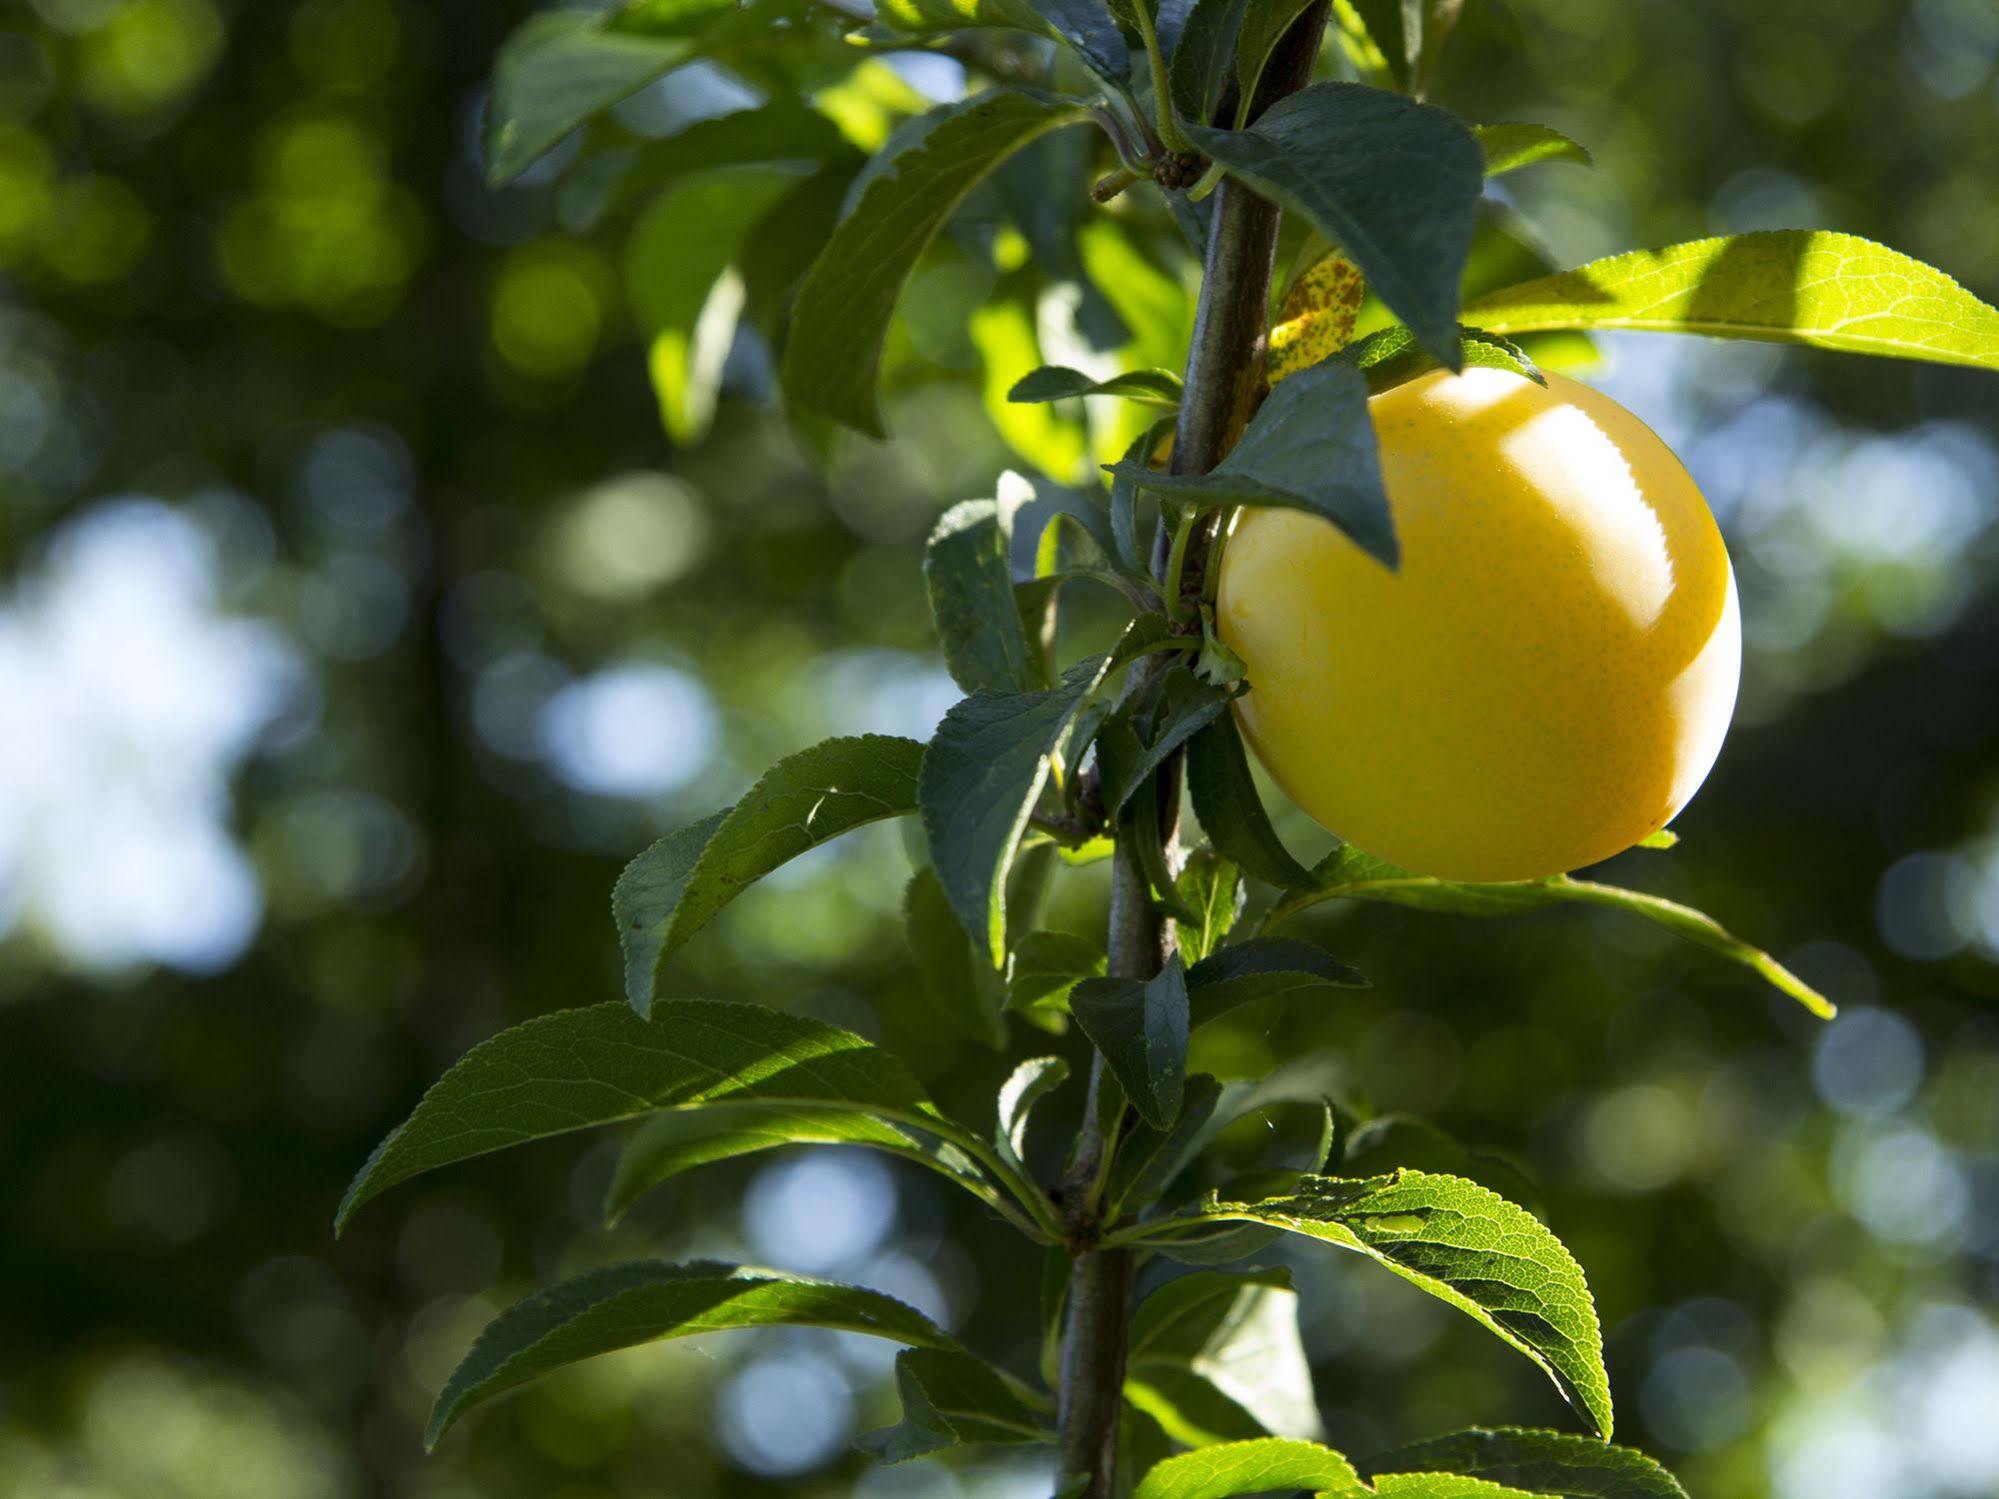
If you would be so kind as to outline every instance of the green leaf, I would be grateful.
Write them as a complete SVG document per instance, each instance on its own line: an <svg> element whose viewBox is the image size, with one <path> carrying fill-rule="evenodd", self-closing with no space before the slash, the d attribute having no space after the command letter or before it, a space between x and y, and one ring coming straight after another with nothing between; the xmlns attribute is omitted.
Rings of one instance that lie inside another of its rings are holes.
<svg viewBox="0 0 1999 1499"><path fill-rule="evenodd" d="M1022 1011L1039 1023L1067 1014L1069 994L1079 981L1104 974L1107 958L1101 945L1086 938L1062 932L1037 931L1028 933L1016 943L1008 959L1006 997L1007 1008Z"/></svg>
<svg viewBox="0 0 1999 1499"><path fill-rule="evenodd" d="M1000 994L990 968L976 952L948 900L935 870L927 866L914 873L904 892L905 929L925 992L938 1013L956 1022L980 1041L996 1048L1004 1046L1008 1037L1000 1008Z"/></svg>
<svg viewBox="0 0 1999 1499"><path fill-rule="evenodd" d="M1113 476L1159 493L1207 504L1239 504L1300 509L1330 521L1385 566L1394 567L1400 558L1383 481L1374 430L1367 412L1367 383L1357 370L1341 360L1327 360L1292 374L1276 384L1250 421L1241 439L1215 469L1205 474L1154 473L1130 455L1110 468Z"/></svg>
<svg viewBox="0 0 1999 1499"><path fill-rule="evenodd" d="M924 570L933 620L950 674L962 690L1025 691L1038 685L1027 638L1015 606L1010 561L1014 507L980 498L954 505L940 520L925 546Z"/></svg>
<svg viewBox="0 0 1999 1499"><path fill-rule="evenodd" d="M1512 915L1565 903L1596 905L1636 915L1753 971L1822 1019L1836 1014L1834 1003L1767 953L1733 935L1707 914L1658 896L1562 875L1534 881L1475 884L1457 883L1414 874L1344 844L1313 870L1314 887L1281 900L1267 919L1273 923L1328 899L1351 898L1474 917Z"/></svg>
<svg viewBox="0 0 1999 1499"><path fill-rule="evenodd" d="M688 445L705 434L713 417L723 364L733 342L746 297L743 278L731 268L745 240L796 180L764 168L738 168L700 174L677 183L660 195L634 226L624 252L624 277L630 305L641 335L649 339L648 368L666 432L676 445Z"/></svg>
<svg viewBox="0 0 1999 1499"><path fill-rule="evenodd" d="M1409 1114L1386 1114L1370 1119L1350 1130L1341 1152L1342 1174L1365 1176L1383 1175L1400 1168L1412 1168L1429 1173L1462 1177L1476 1182L1541 1216L1542 1189L1526 1173L1499 1155L1469 1149L1435 1124Z"/></svg>
<svg viewBox="0 0 1999 1499"><path fill-rule="evenodd" d="M1154 424L1130 444L1121 462L1113 467L1109 499L1110 522L1116 546L1116 555L1127 571L1150 576L1149 558L1141 549L1137 533L1136 505L1139 487L1149 482L1153 471L1149 468L1151 457L1174 428L1174 419L1166 418Z"/></svg>
<svg viewBox="0 0 1999 1499"><path fill-rule="evenodd" d="M880 0L875 12L878 22L902 31L923 34L970 28L1004 28L1058 39L1068 44L1091 70L1108 81L1120 81L1129 75L1129 51L1108 7L1099 0Z"/></svg>
<svg viewBox="0 0 1999 1499"><path fill-rule="evenodd" d="M1427 1471L1454 1473L1539 1494L1558 1494L1570 1499L1686 1499L1685 1491L1666 1469L1641 1453L1575 1435L1517 1428L1472 1429L1420 1442L1370 1459L1359 1465L1364 1476Z"/></svg>
<svg viewBox="0 0 1999 1499"><path fill-rule="evenodd" d="M1008 400L1015 403L1043 403L1096 395L1120 397L1148 405L1177 410L1183 385L1178 375L1166 369L1142 369L1123 372L1100 381L1079 370L1063 366L1041 366L1019 379L1008 393Z"/></svg>
<svg viewBox="0 0 1999 1499"><path fill-rule="evenodd" d="M1185 969L1176 952L1157 976L1148 981L1117 977L1091 979L1078 984L1070 996L1070 1009L1078 1024L1101 1053L1141 1116L1156 1129L1167 1130L1180 1112L1185 1082L1189 1014Z"/></svg>
<svg viewBox="0 0 1999 1499"><path fill-rule="evenodd" d="M1132 1499L1226 1499L1230 1496L1302 1489L1343 1493L1359 1481L1353 1466L1337 1452L1312 1442L1273 1437L1204 1447L1169 1459L1153 1467L1138 1484Z"/></svg>
<svg viewBox="0 0 1999 1499"><path fill-rule="evenodd" d="M1439 367L1406 329L1395 325L1372 334L1341 351L1337 359L1363 371L1370 395L1386 391ZM1463 328L1460 350L1464 367L1498 368L1545 386L1545 377L1530 356L1516 343L1481 329Z"/></svg>
<svg viewBox="0 0 1999 1499"><path fill-rule="evenodd" d="M1049 772L1051 760L1081 709L1108 669L1110 658L1099 656L1079 663L1050 691L1021 693L975 692L948 711L923 759L918 794L931 852L952 908L997 967L1005 956L1005 876Z"/></svg>
<svg viewBox="0 0 1999 1499"><path fill-rule="evenodd" d="M633 34L606 24L605 14L570 10L549 10L530 17L507 38L496 59L484 137L488 185L504 186L591 116L630 95L698 53L696 38L705 25L734 11L736 0L685 0L677 8L685 25Z"/></svg>
<svg viewBox="0 0 1999 1499"><path fill-rule="evenodd" d="M1309 5L1312 0L1249 0L1244 9L1234 51L1234 69L1241 99L1252 99L1269 57L1286 30Z"/></svg>
<svg viewBox="0 0 1999 1499"><path fill-rule="evenodd" d="M965 1183L980 1184L976 1167L962 1152L853 1110L824 1107L741 1105L662 1113L648 1120L630 1140L619 1159L603 1206L606 1224L614 1224L642 1194L695 1167L784 1146L807 1143L867 1146L929 1166Z"/></svg>
<svg viewBox="0 0 1999 1499"><path fill-rule="evenodd" d="M1199 680L1189 667L1175 664L1160 675L1144 702L1129 705L1137 711L1111 720L1129 726L1131 733L1099 741L1098 755L1102 776L1102 802L1107 815L1116 818L1135 794L1167 760L1199 732L1218 720L1228 710L1228 694Z"/></svg>
<svg viewBox="0 0 1999 1499"><path fill-rule="evenodd" d="M1160 1131L1141 1121L1125 1133L1116 1153L1107 1187L1107 1197L1116 1210L1148 1204L1165 1191L1192 1160L1206 1137L1204 1132L1221 1096L1221 1085L1208 1073L1198 1073L1187 1076L1180 1113L1170 1129Z"/></svg>
<svg viewBox="0 0 1999 1499"><path fill-rule="evenodd" d="M683 999L664 1006L648 1021L617 1002L541 1015L475 1046L430 1087L409 1117L378 1146L350 1186L334 1220L337 1232L361 1204L411 1176L517 1144L671 1109L746 1102L847 1108L953 1133L903 1062L851 1032L762 1006Z"/></svg>
<svg viewBox="0 0 1999 1499"><path fill-rule="evenodd" d="M1026 1131L1032 1109L1040 1099L1066 1081L1070 1068L1060 1057L1048 1056L1025 1060L1010 1075L998 1094L996 1145L1013 1164L1023 1169Z"/></svg>
<svg viewBox="0 0 1999 1499"><path fill-rule="evenodd" d="M1049 131L1088 119L1086 107L1077 102L1027 90L995 89L929 112L921 129L892 144L857 183L855 198L798 291L783 361L782 382L789 400L874 436L884 436L876 389L882 349L901 289L936 233L972 188L1006 156Z"/></svg>
<svg viewBox="0 0 1999 1499"><path fill-rule="evenodd" d="M1182 1223L1247 1222L1271 1226L1362 1253L1420 1288L1465 1312L1539 1365L1573 1406L1607 1439L1613 1425L1597 1315L1581 1270L1559 1240L1532 1215L1480 1185L1455 1177L1403 1170L1374 1178L1305 1177L1294 1195L1249 1203L1213 1203Z"/></svg>
<svg viewBox="0 0 1999 1499"><path fill-rule="evenodd" d="M1211 123L1230 79L1236 39L1244 22L1247 0L1198 0L1188 18L1170 62L1169 92L1176 115L1184 122L1199 124Z"/></svg>
<svg viewBox="0 0 1999 1499"><path fill-rule="evenodd" d="M1193 1026L1201 1026L1240 1006L1260 999L1302 993L1369 987L1365 976L1313 943L1284 938L1258 937L1219 948L1195 963L1187 975Z"/></svg>
<svg viewBox="0 0 1999 1499"><path fill-rule="evenodd" d="M1038 1415L1003 1375L982 1361L964 1352L912 1347L896 1356L896 1380L904 1412L898 1426L861 1434L858 1446L884 1463L899 1463L954 1446L1052 1442L1054 1434L1043 1427Z"/></svg>
<svg viewBox="0 0 1999 1499"><path fill-rule="evenodd" d="M1593 159L1587 149L1563 133L1548 126L1530 123L1502 123L1472 127L1484 155L1486 176L1490 178L1544 161L1564 161L1592 167Z"/></svg>
<svg viewBox="0 0 1999 1499"><path fill-rule="evenodd" d="M923 1348L956 1351L954 1340L913 1308L877 1292L711 1262L678 1265L653 1261L601 1268L531 1294L491 1321L449 1379L435 1404L424 1440L429 1449L467 1408L560 1367L615 1350L707 1332L764 1326L813 1326L865 1333Z"/></svg>
<svg viewBox="0 0 1999 1499"><path fill-rule="evenodd" d="M1194 1447L1261 1435L1312 1438L1322 1434L1309 1366L1299 1337L1297 1299L1287 1269L1241 1273L1204 1272L1182 1276L1164 1284L1141 1303L1133 1319L1126 1386L1127 1398L1151 1415L1175 1441Z"/></svg>
<svg viewBox="0 0 1999 1499"><path fill-rule="evenodd" d="M1262 194L1299 213L1358 265L1370 285L1439 361L1456 368L1459 284L1470 247L1484 175L1484 157L1465 124L1441 109L1357 84L1317 84L1281 100L1245 131L1229 131L1189 124L1186 128L1199 148Z"/></svg>
<svg viewBox="0 0 1999 1499"><path fill-rule="evenodd" d="M1177 882L1181 901L1196 919L1179 923L1179 948L1185 960L1192 965L1189 972L1190 1000L1195 973L1229 934L1241 913L1245 892L1240 870L1204 841L1189 854Z"/></svg>
<svg viewBox="0 0 1999 1499"><path fill-rule="evenodd" d="M1700 240L1610 257L1567 272L1488 293L1466 306L1465 321L1509 335L1548 329L1606 328L1685 333L1799 344L1847 352L1999 369L1999 311L1975 298L1949 276L1905 255L1853 235L1823 231L1779 230Z"/></svg>
<svg viewBox="0 0 1999 1499"><path fill-rule="evenodd" d="M1216 850L1251 876L1281 888L1311 888L1316 882L1313 872L1305 870L1287 851L1271 826L1252 779L1244 748L1232 716L1224 716L1188 742L1187 785L1199 823Z"/></svg>
<svg viewBox="0 0 1999 1499"><path fill-rule="evenodd" d="M624 960L624 992L641 1014L648 1012L665 952L661 942L700 855L729 813L726 809L660 838L624 868L613 889L612 904Z"/></svg>
<svg viewBox="0 0 1999 1499"><path fill-rule="evenodd" d="M613 905L624 947L627 998L642 1017L650 1011L664 960L747 887L791 859L859 826L917 810L918 771L925 749L917 742L886 735L830 739L778 762L733 808L656 842L625 869L614 891Z"/></svg>
<svg viewBox="0 0 1999 1499"><path fill-rule="evenodd" d="M695 120L628 153L616 175L598 185L598 194L584 202L572 188L574 173L563 181L565 226L579 232L590 228L607 208L667 189L690 175L718 168L762 164L811 165L859 159L857 151L832 120L789 95L777 95L766 104Z"/></svg>

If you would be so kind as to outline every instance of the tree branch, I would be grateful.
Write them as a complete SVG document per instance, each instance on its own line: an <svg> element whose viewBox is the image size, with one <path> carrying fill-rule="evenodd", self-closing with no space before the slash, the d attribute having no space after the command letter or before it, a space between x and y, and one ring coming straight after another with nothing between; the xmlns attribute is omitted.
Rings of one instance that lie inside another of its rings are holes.
<svg viewBox="0 0 1999 1499"><path fill-rule="evenodd" d="M1092 1065L1079 1139L1063 1187L1075 1254L1069 1283L1058 1396L1061 1471L1065 1479L1087 1478L1082 1499L1112 1499L1135 1268L1129 1250L1096 1248L1095 1191L1103 1172L1106 1145L1098 1119L1098 1097L1106 1085L1103 1057L1096 1053ZM1217 194L1172 458L1173 472L1205 472L1218 463L1242 432L1263 389L1264 346L1279 209L1227 178ZM1158 911L1138 861L1121 838L1113 858L1107 967L1110 975L1148 980L1159 972L1176 944L1172 924ZM1253 114L1308 81L1326 20L1327 3L1318 0L1293 23L1266 67ZM1156 779L1169 865L1175 862L1182 768L1176 755ZM1133 665L1126 685L1129 693L1160 667L1150 655ZM1186 565L1191 577L1200 577L1209 537L1197 534ZM1168 538L1163 524L1155 541L1153 571L1164 578Z"/></svg>

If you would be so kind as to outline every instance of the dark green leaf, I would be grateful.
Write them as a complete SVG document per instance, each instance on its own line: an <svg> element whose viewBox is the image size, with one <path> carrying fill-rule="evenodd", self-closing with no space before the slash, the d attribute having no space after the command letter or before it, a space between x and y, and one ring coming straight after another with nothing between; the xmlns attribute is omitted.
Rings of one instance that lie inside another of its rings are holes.
<svg viewBox="0 0 1999 1499"><path fill-rule="evenodd" d="M1284 938L1258 937L1219 948L1193 965L1187 976L1193 1025L1200 1026L1243 1004L1276 996L1369 986L1366 977L1313 943Z"/></svg>
<svg viewBox="0 0 1999 1499"><path fill-rule="evenodd" d="M1174 665L1161 674L1145 705L1141 723L1120 715L1111 721L1125 723L1133 732L1109 744L1099 743L1103 805L1108 816L1117 817L1140 787L1197 733L1219 719L1228 710L1228 694L1199 680L1187 666Z"/></svg>
<svg viewBox="0 0 1999 1499"><path fill-rule="evenodd" d="M953 909L997 967L1005 956L1005 876L1049 772L1050 762L1080 710L1109 667L1108 657L1095 657L1070 668L1057 688L1044 692L1010 693L976 692L949 710L923 760L918 793L932 855Z"/></svg>
<svg viewBox="0 0 1999 1499"><path fill-rule="evenodd" d="M1062 40L1101 78L1119 82L1129 75L1129 55L1126 43L1103 0L880 0L875 12L880 23L908 33L927 34L976 27L1012 29Z"/></svg>
<svg viewBox="0 0 1999 1499"><path fill-rule="evenodd" d="M1308 1363L1299 1337L1297 1301L1287 1269L1242 1273L1199 1272L1169 1281L1143 1300L1132 1320L1126 1396L1145 1410L1178 1442L1194 1447L1259 1435L1313 1438L1321 1431Z"/></svg>
<svg viewBox="0 0 1999 1499"><path fill-rule="evenodd" d="M1011 564L1013 508L993 499L963 501L946 512L932 533L925 548L924 569L933 620L949 671L963 691L1023 692L1037 685L1027 637L1015 608Z"/></svg>
<svg viewBox="0 0 1999 1499"><path fill-rule="evenodd" d="M951 907L935 870L926 866L915 873L906 887L904 901L905 929L927 997L937 1013L957 1023L983 1043L996 1047L1004 1046L1007 1038L998 988L989 965L977 953Z"/></svg>
<svg viewBox="0 0 1999 1499"><path fill-rule="evenodd" d="M1129 455L1110 469L1115 478L1157 492L1209 504L1240 504L1300 509L1328 520L1389 568L1397 565L1399 553L1381 473L1375 434L1367 411L1367 382L1355 368L1335 358L1292 373L1273 388L1230 453L1208 474L1155 473Z"/></svg>
<svg viewBox="0 0 1999 1499"><path fill-rule="evenodd" d="M1171 60L1169 90L1174 109L1181 120L1197 124L1211 123L1230 79L1236 39L1243 24L1246 0L1198 0L1189 16Z"/></svg>
<svg viewBox="0 0 1999 1499"><path fill-rule="evenodd" d="M1300 213L1359 266L1372 288L1440 361L1456 367L1459 285L1470 246L1484 174L1484 157L1467 126L1441 109L1356 84L1330 83L1310 87L1278 102L1246 131L1187 126L1197 146L1261 193Z"/></svg>
<svg viewBox="0 0 1999 1499"><path fill-rule="evenodd" d="M432 1447L456 1418L471 1406L553 1370L607 1352L651 1342L728 1329L765 1326L814 1326L866 1333L919 1347L956 1352L956 1343L915 1309L872 1290L777 1276L770 1272L706 1262L679 1265L651 1261L599 1269L534 1293L503 1312L486 1327L437 1398L426 1434L426 1447Z"/></svg>
<svg viewBox="0 0 1999 1499"><path fill-rule="evenodd" d="M918 773L925 747L913 741L887 736L867 735L829 740L778 762L736 805L722 814L661 840L627 866L614 890L613 905L625 951L627 999L642 1016L649 1012L657 990L659 970L665 959L743 890L789 860L859 826L916 810Z"/></svg>
<svg viewBox="0 0 1999 1499"><path fill-rule="evenodd" d="M1271 1437L1204 1447L1169 1459L1153 1467L1138 1484L1132 1499L1227 1499L1232 1496L1304 1489L1346 1495L1359 1481L1353 1466L1337 1452L1312 1442Z"/></svg>
<svg viewBox="0 0 1999 1499"><path fill-rule="evenodd" d="M1686 1499L1686 1492L1666 1470L1644 1454L1575 1435L1517 1428L1481 1429L1475 1428L1428 1440L1368 1459L1360 1468L1365 1477L1423 1471L1454 1473L1539 1494L1559 1494L1568 1499Z"/></svg>
<svg viewBox="0 0 1999 1499"><path fill-rule="evenodd" d="M1114 467L1109 502L1110 518L1118 558L1129 572L1150 576L1149 558L1141 549L1137 531L1136 508L1138 489L1149 480L1151 457L1174 428L1173 419L1168 418L1156 423L1130 445L1122 461Z"/></svg>
<svg viewBox="0 0 1999 1499"><path fill-rule="evenodd" d="M1189 741L1187 765L1188 787L1200 825L1217 851L1252 877L1285 889L1310 888L1318 882L1284 848L1269 820L1256 791L1242 743L1232 716L1225 716Z"/></svg>
<svg viewBox="0 0 1999 1499"><path fill-rule="evenodd" d="M1529 123L1502 123L1474 127L1474 133L1484 154L1486 176L1493 177L1544 161L1565 161L1587 166L1594 165L1590 153L1572 138L1550 127Z"/></svg>
<svg viewBox="0 0 1999 1499"><path fill-rule="evenodd" d="M1067 1013L1069 993L1080 980L1102 975L1107 961L1101 944L1069 933L1038 931L1025 935L1009 954L1006 991L1008 1008L1024 1012L1041 1022Z"/></svg>
<svg viewBox="0 0 1999 1499"><path fill-rule="evenodd" d="M1052 1442L1054 1434L1044 1428L1037 1413L999 1372L965 1352L913 1347L897 1355L896 1380L904 1412L898 1426L862 1434L857 1445L885 1463L899 1463L953 1446Z"/></svg>
<svg viewBox="0 0 1999 1499"><path fill-rule="evenodd" d="M823 250L796 297L783 363L783 384L789 400L873 435L884 436L876 390L882 348L901 289L935 234L970 190L1005 156L1051 130L1087 119L1087 110L1077 102L1026 90L996 89L929 112L922 128L891 144L856 184L855 200Z"/></svg>
<svg viewBox="0 0 1999 1499"><path fill-rule="evenodd" d="M1115 396L1169 409L1178 408L1182 389L1179 376L1165 369L1142 369L1123 372L1100 381L1079 370L1062 366L1041 366L1019 379L1008 393L1008 400L1017 403L1043 403L1095 395Z"/></svg>
<svg viewBox="0 0 1999 1499"><path fill-rule="evenodd" d="M433 1084L408 1118L380 1144L350 1186L335 1218L337 1231L362 1203L397 1183L429 1170L536 1139L643 1116L658 1110L744 1102L837 1106L904 1120L936 1121L938 1134L951 1131L902 1062L851 1032L761 1006L682 999L644 1021L618 1002L539 1016L477 1045Z"/></svg>
<svg viewBox="0 0 1999 1499"><path fill-rule="evenodd" d="M1248 0L1243 12L1234 50L1233 64L1240 96L1244 100L1252 99L1271 52L1293 22L1313 0Z"/></svg>
<svg viewBox="0 0 1999 1499"><path fill-rule="evenodd" d="M1142 1121L1125 1133L1112 1166L1107 1189L1108 1200L1118 1209L1148 1204L1163 1194L1192 1160L1205 1138L1204 1132L1222 1094L1218 1081L1207 1073L1195 1073L1186 1078L1180 1114L1169 1130L1157 1130Z"/></svg>
<svg viewBox="0 0 1999 1499"><path fill-rule="evenodd" d="M1465 321L1502 334L1573 328L1606 328L1687 333L1807 345L1847 352L1999 369L1999 310L1980 301L1947 275L1898 252L1852 235L1824 231L1780 230L1701 240L1610 257L1564 273L1486 294L1465 307Z"/></svg>
<svg viewBox="0 0 1999 1499"><path fill-rule="evenodd" d="M1744 966L1823 1019L1837 1012L1832 1002L1767 953L1738 938L1702 912L1658 896L1562 875L1531 881L1478 884L1457 883L1414 874L1344 844L1313 870L1313 887L1281 900L1268 917L1272 923L1328 899L1353 898L1446 913L1477 916L1511 915L1569 902L1596 905L1637 915L1685 939Z"/></svg>
<svg viewBox="0 0 1999 1499"><path fill-rule="evenodd" d="M1182 921L1178 932L1180 952L1192 966L1189 973L1190 999L1195 973L1231 931L1243 908L1244 888L1239 868L1219 854L1205 841L1189 854L1177 882L1182 903L1194 915L1193 921Z"/></svg>
<svg viewBox="0 0 1999 1499"><path fill-rule="evenodd" d="M1213 1203L1180 1223L1248 1222L1274 1227L1362 1253L1424 1290L1465 1312L1543 1368L1574 1407L1607 1439L1613 1418L1596 1312L1581 1270L1554 1234L1523 1209L1468 1180L1406 1170L1368 1179L1305 1177L1295 1195L1248 1203Z"/></svg>
<svg viewBox="0 0 1999 1499"><path fill-rule="evenodd" d="M1114 977L1091 979L1077 985L1070 995L1070 1013L1100 1052L1142 1117L1156 1129L1167 1130L1179 1114L1184 1090L1189 1019L1185 969L1176 953L1150 982Z"/></svg>
<svg viewBox="0 0 1999 1499"><path fill-rule="evenodd" d="M663 937L700 855L729 813L726 809L661 838L625 867L614 887L612 902L624 959L624 989L629 1001L643 1013L649 1010L664 956Z"/></svg>
<svg viewBox="0 0 1999 1499"><path fill-rule="evenodd" d="M894 1154L940 1170L962 1181L979 1182L976 1166L960 1151L850 1109L795 1106L734 1105L658 1114L638 1130L620 1157L603 1207L606 1223L615 1223L644 1192L694 1167L798 1143L861 1145Z"/></svg>

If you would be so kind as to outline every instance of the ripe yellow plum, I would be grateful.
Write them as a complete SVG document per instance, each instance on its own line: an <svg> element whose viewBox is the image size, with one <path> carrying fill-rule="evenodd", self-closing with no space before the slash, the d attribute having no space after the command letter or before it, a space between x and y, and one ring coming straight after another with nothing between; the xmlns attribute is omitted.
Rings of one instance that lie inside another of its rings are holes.
<svg viewBox="0 0 1999 1499"><path fill-rule="evenodd" d="M1244 734L1280 788L1319 823L1364 850L1420 873L1470 882L1548 877L1605 859L1660 829L1688 802L1713 766L1733 711L1740 666L1740 619L1734 577L1718 527L1693 480L1658 435L1606 395L1555 373L1544 387L1504 370L1475 368L1420 376L1369 402L1402 560L1392 572L1319 517L1271 507L1238 511L1218 575L1217 630L1246 663L1250 690L1237 704Z"/></svg>

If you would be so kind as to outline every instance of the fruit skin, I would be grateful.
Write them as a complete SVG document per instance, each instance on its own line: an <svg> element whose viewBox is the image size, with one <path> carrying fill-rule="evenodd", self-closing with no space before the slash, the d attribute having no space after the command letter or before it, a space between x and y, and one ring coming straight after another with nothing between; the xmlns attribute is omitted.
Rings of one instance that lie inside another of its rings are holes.
<svg viewBox="0 0 1999 1499"><path fill-rule="evenodd" d="M1732 569L1715 521L1690 476L1658 436L1607 396L1553 373L1545 389L1507 371L1474 367L1457 376L1440 370L1377 395L1369 402L1402 558L1392 573L1323 520L1300 511L1250 507L1238 512L1220 568L1216 626L1247 665L1250 690L1237 704L1244 734L1280 787L1317 821L1362 849L1416 872L1471 882L1546 877L1606 859L1664 826L1689 800L1714 764L1733 709L1740 667L1740 619Z"/></svg>

